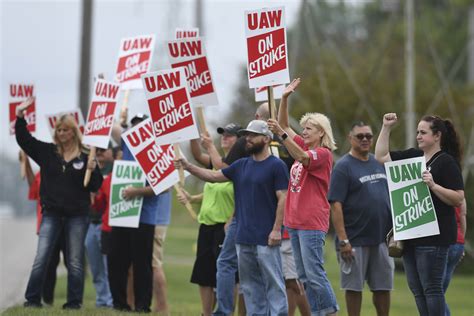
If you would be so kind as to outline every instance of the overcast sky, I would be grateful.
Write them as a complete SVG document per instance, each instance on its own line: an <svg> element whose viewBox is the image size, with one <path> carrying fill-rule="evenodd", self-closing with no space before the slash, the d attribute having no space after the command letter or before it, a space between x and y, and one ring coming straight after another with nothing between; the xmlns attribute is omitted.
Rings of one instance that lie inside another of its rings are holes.
<svg viewBox="0 0 474 316"><path fill-rule="evenodd" d="M78 0L49 1L33 0L28 1L16 0L0 0L0 99L3 105L0 114L1 130L0 135L2 155L15 156L19 148L8 130L8 103L10 83L34 83L37 97L37 138L47 141L51 140L45 118L46 114L55 113L77 107L77 96L79 73L80 34L81 22L81 6ZM95 0L93 22L92 73L104 72L106 78L113 78L120 40L124 37L154 33L156 37L156 57L151 70L169 68L169 63L164 50L164 41L173 38L175 27L191 27L195 25L195 1L123 0L119 1L105 0ZM234 97L238 78L238 67L246 62L246 50L244 32L244 10L285 5L286 11L286 21L288 26L293 23L301 0L285 1L254 1L204 0L204 36L210 65L218 95L220 105L206 110L206 116L220 117L226 113ZM135 89L131 94L129 104L130 114L147 109L143 91Z"/></svg>

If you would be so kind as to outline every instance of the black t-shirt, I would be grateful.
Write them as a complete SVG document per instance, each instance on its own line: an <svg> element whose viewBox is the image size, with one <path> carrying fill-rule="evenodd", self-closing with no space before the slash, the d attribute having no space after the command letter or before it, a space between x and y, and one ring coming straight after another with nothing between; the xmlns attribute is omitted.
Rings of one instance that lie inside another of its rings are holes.
<svg viewBox="0 0 474 316"><path fill-rule="evenodd" d="M438 222L440 233L439 235L425 237L408 240L406 244L414 246L445 246L456 243L457 230L454 207L446 204L440 199L430 190ZM445 188L453 190L464 190L462 175L460 168L458 164L453 157L445 152L441 151L434 155L425 165L431 167L430 171L433 177L433 181L437 184ZM424 154L422 150L412 148L404 151L395 151L389 153L393 161L423 156Z"/></svg>

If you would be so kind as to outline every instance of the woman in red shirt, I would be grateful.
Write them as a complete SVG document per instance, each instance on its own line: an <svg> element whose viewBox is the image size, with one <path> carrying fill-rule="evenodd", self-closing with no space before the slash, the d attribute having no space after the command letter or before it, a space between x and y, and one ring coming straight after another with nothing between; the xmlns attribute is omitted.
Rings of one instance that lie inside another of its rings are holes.
<svg viewBox="0 0 474 316"><path fill-rule="evenodd" d="M323 250L325 239L329 226L329 212L330 208L327 198L329 183L333 162L332 152L336 148L329 119L325 115L318 113L307 113L300 119L300 124L303 128L301 136L295 133L289 125L287 100L289 96L300 83L299 77L289 84L282 95L278 116L278 122L272 119L268 120L268 125L272 132L280 136L284 145L295 160L290 172L290 179L285 208L284 223L290 234L298 276L301 282L305 283L306 292L312 314L323 315L335 315L339 309L336 298L323 266L324 262Z"/></svg>

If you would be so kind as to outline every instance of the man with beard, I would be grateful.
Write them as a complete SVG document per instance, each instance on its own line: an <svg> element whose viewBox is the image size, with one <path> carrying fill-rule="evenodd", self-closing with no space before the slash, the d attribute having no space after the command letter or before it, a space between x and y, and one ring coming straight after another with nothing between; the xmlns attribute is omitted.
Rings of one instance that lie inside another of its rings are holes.
<svg viewBox="0 0 474 316"><path fill-rule="evenodd" d="M288 307L280 256L281 230L288 179L286 166L282 161L269 153L269 146L273 135L270 131L266 122L258 120L253 120L248 124L247 129L239 131L246 139L246 150L250 156L236 161L226 168L216 171L200 168L182 159L176 160L175 165L183 168L204 181L211 182L219 182L232 181L234 185L235 205L235 214L237 221L236 243L240 281L244 296L247 310L247 314L254 315L279 315L288 313Z"/></svg>
<svg viewBox="0 0 474 316"><path fill-rule="evenodd" d="M389 314L390 302L390 291L393 286L394 263L388 254L388 250L384 240L391 226L391 219L388 189L384 166L378 162L370 152L373 136L371 127L362 122L355 122L348 136L351 146L350 151L337 162L332 173L328 198L332 208L332 219L338 240L337 247L340 266L341 288L345 290L346 305L349 316L360 315L364 283L366 279L373 296L373 302L378 316L385 316Z"/></svg>

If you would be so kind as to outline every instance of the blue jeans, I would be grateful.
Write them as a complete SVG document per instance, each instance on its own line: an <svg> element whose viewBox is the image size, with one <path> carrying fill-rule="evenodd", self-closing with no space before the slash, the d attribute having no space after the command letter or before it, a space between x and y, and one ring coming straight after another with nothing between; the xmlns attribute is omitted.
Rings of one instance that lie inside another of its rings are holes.
<svg viewBox="0 0 474 316"><path fill-rule="evenodd" d="M48 264L62 229L64 229L67 261L68 265L67 304L82 304L84 288L84 242L89 220L88 215L65 217L44 214L41 225L39 235L37 251L30 276L25 295L26 300L29 302L40 304L41 300L41 291L45 280Z"/></svg>
<svg viewBox="0 0 474 316"><path fill-rule="evenodd" d="M464 252L464 244L457 243L449 246L448 251L448 256L445 274L443 284L443 290L445 294L448 287L455 269L457 265L460 261ZM446 303L446 310L445 315L450 316L451 314L447 302Z"/></svg>
<svg viewBox="0 0 474 316"><path fill-rule="evenodd" d="M325 244L325 239L326 233L318 230L308 230L288 229L291 239L296 267L299 279L305 286L307 298L310 305L312 315L326 315L338 311L339 307L336 300L335 294L329 281L323 265L324 261L323 249Z"/></svg>
<svg viewBox="0 0 474 316"><path fill-rule="evenodd" d="M432 316L445 316L445 299L443 289L443 279L447 261L448 246L415 246L406 248L403 255L403 261L406 275L409 287L415 298L418 311L421 316L427 315Z"/></svg>
<svg viewBox="0 0 474 316"><path fill-rule="evenodd" d="M213 315L230 315L233 313L234 299L235 275L238 270L238 264L235 240L237 224L235 216L227 229L224 241L219 255L217 261L216 286L216 290L217 308Z"/></svg>
<svg viewBox="0 0 474 316"><path fill-rule="evenodd" d="M275 247L256 245L252 245L236 244L240 282L246 305L247 315L288 315L288 308L285 283L282 268L279 245Z"/></svg>
<svg viewBox="0 0 474 316"><path fill-rule="evenodd" d="M87 233L85 243L86 251L93 279L93 283L96 291L96 307L112 307L112 297L109 286L107 267L107 257L101 253L101 224L90 223Z"/></svg>

